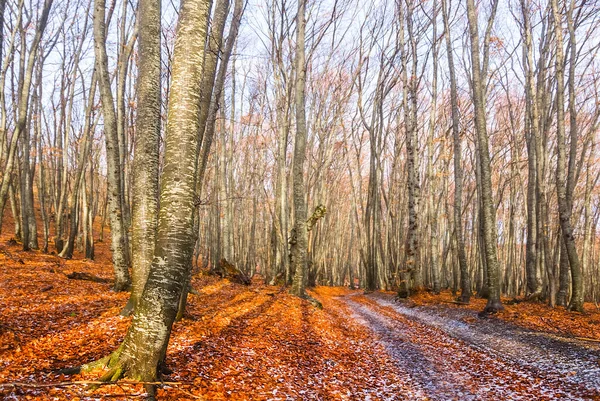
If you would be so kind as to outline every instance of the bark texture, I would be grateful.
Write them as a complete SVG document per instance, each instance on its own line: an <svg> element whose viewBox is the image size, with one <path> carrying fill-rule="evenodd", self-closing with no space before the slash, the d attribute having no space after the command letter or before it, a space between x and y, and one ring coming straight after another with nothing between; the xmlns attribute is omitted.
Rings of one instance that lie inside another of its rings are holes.
<svg viewBox="0 0 600 401"><path fill-rule="evenodd" d="M474 0L467 0L467 12L469 29L472 70L472 89L479 160L481 181L481 205L482 211L481 215L484 246L484 256L487 269L488 299L484 312L493 313L503 309L500 299L500 271L497 254L497 232L495 212L495 206L493 201L490 157L486 122L485 107L484 80L487 73L487 64L486 55L484 51L483 69L480 59L478 20Z"/></svg>
<svg viewBox="0 0 600 401"><path fill-rule="evenodd" d="M460 124L456 72L454 64L454 58L449 20L448 15L447 0L442 0L442 10L445 30L448 65L450 80L451 110L454 162L454 198L453 217L457 259L459 264L461 289L460 302L469 303L472 294L471 283L467 261L462 223L462 203L463 183L462 154L462 146L460 134Z"/></svg>
<svg viewBox="0 0 600 401"><path fill-rule="evenodd" d="M132 312L138 304L148 276L153 259L156 234L158 207L159 139L160 141L161 111L161 0L145 0L139 3L139 36L138 40L139 62L137 97L138 106L137 111L133 180L132 231L132 291L130 299L122 314L126 315Z"/></svg>
<svg viewBox="0 0 600 401"><path fill-rule="evenodd" d="M305 14L306 0L299 0L298 4L297 25L296 62L295 100L296 110L296 133L294 149L293 178L294 226L291 246L292 268L295 272L291 290L292 294L304 297L307 281L307 259L308 237L306 221L307 217L306 193L304 179L304 164L306 157L306 150L307 134L305 108L306 63L305 58Z"/></svg>
<svg viewBox="0 0 600 401"><path fill-rule="evenodd" d="M583 311L583 297L582 288L581 267L576 247L571 220L571 206L569 202L573 189L572 178L568 180L566 176L567 166L565 140L565 112L564 108L565 98L564 69L564 59L562 25L562 16L559 9L557 0L552 0L551 4L556 38L556 54L555 61L556 83L557 87L556 94L557 132L557 156L556 179L557 199L561 232L563 241L563 253L568 259L573 281L573 292L571 301L568 306L569 310Z"/></svg>
<svg viewBox="0 0 600 401"><path fill-rule="evenodd" d="M108 212L111 231L111 246L113 257L115 279L114 286L114 291L125 291L130 287L131 281L129 270L128 243L123 216L121 173L121 166L117 133L117 122L113 96L111 89L111 81L108 69L108 60L106 46L105 0L95 0L94 11L94 37L95 63L103 114L107 164L108 200Z"/></svg>
<svg viewBox="0 0 600 401"><path fill-rule="evenodd" d="M118 377L124 374L136 380L154 381L157 377L159 367L164 360L172 326L175 319L185 276L189 268L194 246L193 219L198 138L200 98L204 49L204 43L198 40L206 35L210 5L209 0L186 0L182 3L175 44L165 144L165 158L160 193L160 205L154 257L141 299L135 311L132 323L122 345L108 361L111 368L107 376Z"/></svg>

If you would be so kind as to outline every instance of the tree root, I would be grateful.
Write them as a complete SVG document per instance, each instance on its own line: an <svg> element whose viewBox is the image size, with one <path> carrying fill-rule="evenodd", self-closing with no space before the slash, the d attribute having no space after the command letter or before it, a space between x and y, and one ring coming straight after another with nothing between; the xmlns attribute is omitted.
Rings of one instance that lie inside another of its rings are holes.
<svg viewBox="0 0 600 401"><path fill-rule="evenodd" d="M130 297L127 303L120 312L120 316L127 317L131 316L133 313L135 308L134 303L134 302L131 297Z"/></svg>
<svg viewBox="0 0 600 401"><path fill-rule="evenodd" d="M91 371L96 369L103 368L107 368L110 370L118 366L122 366L124 363L119 363L120 355L121 357L122 347L120 347L109 355L97 360L75 367L68 368L57 370L56 373L60 374L69 375L73 375ZM106 380L99 380L102 381L108 381Z"/></svg>
<svg viewBox="0 0 600 401"><path fill-rule="evenodd" d="M495 314L503 310L505 310L504 309L503 305L499 302L489 302L488 300L488 304L486 306L483 311L478 314L479 317L486 317L490 315Z"/></svg>
<svg viewBox="0 0 600 401"><path fill-rule="evenodd" d="M542 297L542 291L540 290L526 296L525 299L527 301L532 302L536 301L540 301Z"/></svg>
<svg viewBox="0 0 600 401"><path fill-rule="evenodd" d="M98 381L105 383L116 382L124 376L125 370L124 366L120 363L115 367L111 369L101 376ZM93 384L88 387L89 391L94 391L99 388L100 384Z"/></svg>
<svg viewBox="0 0 600 401"><path fill-rule="evenodd" d="M307 294L306 293L305 299L315 307L315 308L323 310L323 306L321 302L311 296Z"/></svg>

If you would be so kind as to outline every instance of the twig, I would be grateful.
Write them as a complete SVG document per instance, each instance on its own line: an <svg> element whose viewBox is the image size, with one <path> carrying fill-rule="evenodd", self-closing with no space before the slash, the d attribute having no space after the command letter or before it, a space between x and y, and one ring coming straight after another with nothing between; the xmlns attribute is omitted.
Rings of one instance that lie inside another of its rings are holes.
<svg viewBox="0 0 600 401"><path fill-rule="evenodd" d="M196 399L205 400L205 398L204 397L195 395L191 393L180 388L176 388L175 390L183 393L186 394L186 395Z"/></svg>
<svg viewBox="0 0 600 401"><path fill-rule="evenodd" d="M600 339L596 339L583 337L575 337L576 340L586 341L600 343Z"/></svg>
<svg viewBox="0 0 600 401"><path fill-rule="evenodd" d="M443 300L440 302L449 303L461 305L470 305L470 303L463 302L459 301L449 301Z"/></svg>
<svg viewBox="0 0 600 401"><path fill-rule="evenodd" d="M181 385L186 383L178 382L155 382L121 381L66 381L68 382L46 383L24 383L18 382L0 383L0 387L19 387L36 388L59 387L63 387L81 385L109 385L128 384L135 385L139 384L146 385Z"/></svg>

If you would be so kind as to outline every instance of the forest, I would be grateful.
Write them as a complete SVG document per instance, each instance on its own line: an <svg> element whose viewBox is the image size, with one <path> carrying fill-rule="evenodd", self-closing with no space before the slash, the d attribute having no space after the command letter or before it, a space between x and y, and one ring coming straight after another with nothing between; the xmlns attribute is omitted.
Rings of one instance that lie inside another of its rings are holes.
<svg viewBox="0 0 600 401"><path fill-rule="evenodd" d="M589 0L0 0L0 398L54 400L137 399L182 400L407 400L600 399L600 144L600 1Z"/></svg>

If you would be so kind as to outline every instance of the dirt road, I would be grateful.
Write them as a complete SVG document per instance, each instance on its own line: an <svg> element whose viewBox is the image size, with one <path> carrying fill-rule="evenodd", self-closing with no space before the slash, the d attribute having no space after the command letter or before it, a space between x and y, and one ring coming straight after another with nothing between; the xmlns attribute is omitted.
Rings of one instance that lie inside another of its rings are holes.
<svg viewBox="0 0 600 401"><path fill-rule="evenodd" d="M600 344L591 342L579 341L523 329L493 318L481 319L472 311L450 308L416 307L412 308L394 301L391 296L383 294L355 295L340 297L352 312L354 319L371 330L376 339L395 362L397 369L404 373L416 389L407 399L458 400L579 400L600 399ZM389 395L389 399L404 399L400 394Z"/></svg>

